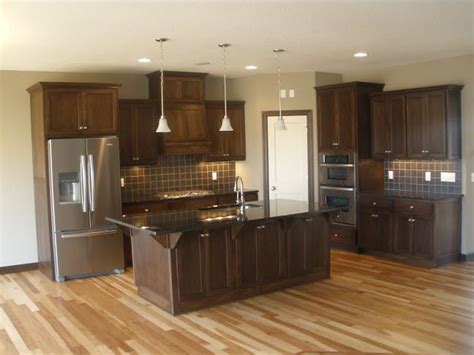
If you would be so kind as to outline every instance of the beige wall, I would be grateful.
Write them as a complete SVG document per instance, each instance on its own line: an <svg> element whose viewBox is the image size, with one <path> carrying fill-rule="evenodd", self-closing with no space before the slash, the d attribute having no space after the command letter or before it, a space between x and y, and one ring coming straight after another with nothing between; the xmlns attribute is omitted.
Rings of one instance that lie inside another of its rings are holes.
<svg viewBox="0 0 474 355"><path fill-rule="evenodd" d="M356 80L382 82L386 84L384 90L389 90L445 84L463 84L462 97L462 141L463 147L462 151L463 157L463 191L465 195L463 201L463 234L462 249L463 253L474 253L474 185L471 181L471 174L474 170L474 55L464 56L440 60L381 69L359 71L343 73L343 81L352 81Z"/></svg>
<svg viewBox="0 0 474 355"><path fill-rule="evenodd" d="M246 138L247 160L243 162L237 162L236 167L237 174L242 176L246 187L259 189L261 198L263 191L263 154L262 131L262 111L273 111L278 109L278 92L276 84L277 78L275 74L258 74L252 76L232 79L228 81L228 91L230 99L245 100L246 128ZM304 72L300 73L282 73L282 89L295 89L295 98L282 98L282 110L312 109L314 124L316 119L316 108L314 88L317 79L314 72ZM221 78L207 79L208 99L223 99ZM341 76L328 74L320 79L321 85L341 80ZM315 155L317 143L315 140Z"/></svg>
<svg viewBox="0 0 474 355"><path fill-rule="evenodd" d="M146 77L141 75L122 75L38 72L0 71L0 266L37 262L33 183L32 156L29 96L25 89L38 81L81 81L123 83L119 95L124 98L146 98L148 90Z"/></svg>

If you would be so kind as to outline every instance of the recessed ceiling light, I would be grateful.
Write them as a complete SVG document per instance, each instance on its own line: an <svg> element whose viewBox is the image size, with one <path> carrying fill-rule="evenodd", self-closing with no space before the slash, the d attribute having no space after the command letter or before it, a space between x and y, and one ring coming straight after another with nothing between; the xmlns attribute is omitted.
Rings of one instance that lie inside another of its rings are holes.
<svg viewBox="0 0 474 355"><path fill-rule="evenodd" d="M245 69L250 70L255 70L259 68L255 65L249 65L245 67Z"/></svg>
<svg viewBox="0 0 474 355"><path fill-rule="evenodd" d="M147 58L139 58L137 61L140 63L147 63L151 62L151 59Z"/></svg>
<svg viewBox="0 0 474 355"><path fill-rule="evenodd" d="M364 52L358 52L353 55L353 56L358 58L367 57L368 54Z"/></svg>

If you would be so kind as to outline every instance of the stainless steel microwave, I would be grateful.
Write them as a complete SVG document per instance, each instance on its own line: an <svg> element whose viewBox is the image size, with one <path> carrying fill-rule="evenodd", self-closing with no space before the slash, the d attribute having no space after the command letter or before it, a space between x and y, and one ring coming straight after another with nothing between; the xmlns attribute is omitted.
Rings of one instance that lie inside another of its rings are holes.
<svg viewBox="0 0 474 355"><path fill-rule="evenodd" d="M355 163L354 165L355 158L354 154L319 154L319 179L320 185L329 186L354 187L356 182L355 179Z"/></svg>

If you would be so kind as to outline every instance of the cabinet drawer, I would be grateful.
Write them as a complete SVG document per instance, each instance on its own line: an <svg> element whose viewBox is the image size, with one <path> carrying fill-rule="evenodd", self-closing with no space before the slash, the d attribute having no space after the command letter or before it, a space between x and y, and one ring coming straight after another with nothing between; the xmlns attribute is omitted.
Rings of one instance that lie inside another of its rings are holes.
<svg viewBox="0 0 474 355"><path fill-rule="evenodd" d="M385 197L375 196L367 196L361 195L359 198L359 206L362 208L369 208L367 207L374 208L393 209L393 200L389 199Z"/></svg>
<svg viewBox="0 0 474 355"><path fill-rule="evenodd" d="M166 210L168 209L168 202L153 202L151 203L142 203L124 204L122 208L122 210L123 214L146 213L153 213Z"/></svg>
<svg viewBox="0 0 474 355"><path fill-rule="evenodd" d="M351 227L348 227L332 225L329 228L329 239L332 247L341 248L351 248L355 247L356 243L355 232L355 228Z"/></svg>
<svg viewBox="0 0 474 355"><path fill-rule="evenodd" d="M433 204L430 202L411 200L395 200L395 212L399 214L407 214L427 216L433 216Z"/></svg>
<svg viewBox="0 0 474 355"><path fill-rule="evenodd" d="M206 207L211 206L217 204L217 196L206 196L208 197L197 198L181 199L173 200L169 202L169 210L189 209L193 209Z"/></svg>

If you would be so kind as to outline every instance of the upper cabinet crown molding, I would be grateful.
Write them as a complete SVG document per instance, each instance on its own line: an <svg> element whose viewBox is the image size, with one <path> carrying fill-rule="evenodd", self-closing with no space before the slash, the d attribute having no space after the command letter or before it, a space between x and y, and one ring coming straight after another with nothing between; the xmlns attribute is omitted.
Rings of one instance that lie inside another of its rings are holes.
<svg viewBox="0 0 474 355"><path fill-rule="evenodd" d="M349 82L345 83L315 87L317 102L318 142L319 152L357 152L360 158L370 158L370 115L369 94L375 91L382 91L384 84L361 82Z"/></svg>
<svg viewBox="0 0 474 355"><path fill-rule="evenodd" d="M32 102L41 102L42 106L35 106L35 110L42 110L35 113L32 117L43 122L45 138L54 137L78 137L100 135L116 134L118 127L118 90L121 84L83 83L57 82L40 82L27 89L30 94Z"/></svg>
<svg viewBox="0 0 474 355"><path fill-rule="evenodd" d="M422 159L461 159L461 93L462 85L443 85L428 87L389 91L371 94L372 128L372 158L389 159L399 158Z"/></svg>
<svg viewBox="0 0 474 355"><path fill-rule="evenodd" d="M204 80L207 75L206 73L178 72L164 72L164 102L197 103L204 103L205 93L205 89ZM149 99L160 99L161 95L161 88L160 84L161 78L160 70L147 74L147 76L149 83Z"/></svg>

